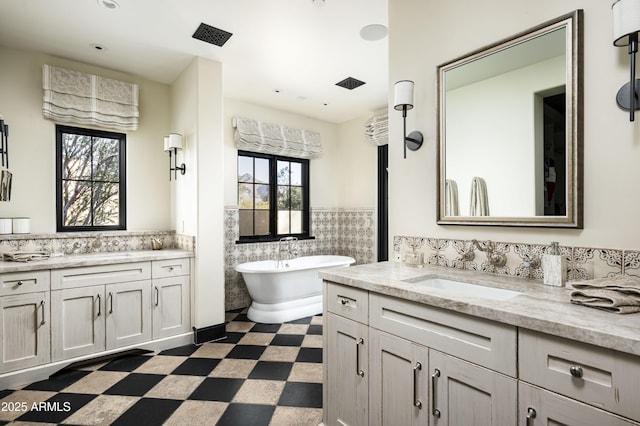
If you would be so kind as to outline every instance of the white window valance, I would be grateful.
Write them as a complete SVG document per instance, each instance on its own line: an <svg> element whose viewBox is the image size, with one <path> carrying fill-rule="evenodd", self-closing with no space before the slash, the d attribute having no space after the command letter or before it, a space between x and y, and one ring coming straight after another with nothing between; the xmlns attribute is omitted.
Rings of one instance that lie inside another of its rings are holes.
<svg viewBox="0 0 640 426"><path fill-rule="evenodd" d="M237 148L241 150L293 157L298 158L314 158L320 156L322 152L321 139L319 132L298 129L294 129L278 124L262 122L251 119L239 117L235 117L232 124L235 129L234 136L234 141Z"/></svg>
<svg viewBox="0 0 640 426"><path fill-rule="evenodd" d="M385 115L376 116L369 119L365 122L365 138L370 142L375 145L380 146L388 144L389 137L388 136L388 115L384 114Z"/></svg>
<svg viewBox="0 0 640 426"><path fill-rule="evenodd" d="M43 116L58 122L97 126L122 131L138 129L138 84L128 83L48 65L43 65Z"/></svg>

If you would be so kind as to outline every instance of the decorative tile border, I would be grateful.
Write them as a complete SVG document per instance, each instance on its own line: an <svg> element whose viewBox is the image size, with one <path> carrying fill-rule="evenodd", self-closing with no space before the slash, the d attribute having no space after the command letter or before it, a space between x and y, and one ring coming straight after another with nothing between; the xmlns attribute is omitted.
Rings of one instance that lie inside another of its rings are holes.
<svg viewBox="0 0 640 426"><path fill-rule="evenodd" d="M464 256L474 245L472 240L454 240L409 236L395 236L393 240L393 255L392 259L401 260L405 259L406 254L414 251L423 253L426 264L462 269L476 270L484 272L543 280L542 268L528 268L529 262L540 258L550 249L548 245L505 242L495 242L495 251L505 255L507 260L503 267L496 267L489 264L486 253L474 247L474 258L469 260ZM613 249L560 246L560 252L567 260L567 277L569 281L620 276L621 274L640 277L640 251L632 251ZM482 248L486 247L487 241L478 241Z"/></svg>
<svg viewBox="0 0 640 426"><path fill-rule="evenodd" d="M369 209L313 208L311 212L311 232L313 239L298 241L298 256L321 255L344 255L353 257L357 264L376 262L375 210ZM278 250L278 242L235 244L239 237L239 212L237 206L227 206L224 213L225 281L225 311L250 306L251 300L241 275L234 270L236 265L246 262L262 260L276 259Z"/></svg>

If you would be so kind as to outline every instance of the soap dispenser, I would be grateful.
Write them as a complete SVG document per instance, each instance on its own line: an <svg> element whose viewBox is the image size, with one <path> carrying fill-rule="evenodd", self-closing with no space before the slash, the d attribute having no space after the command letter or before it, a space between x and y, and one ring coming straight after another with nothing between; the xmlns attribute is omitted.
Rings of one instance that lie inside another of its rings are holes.
<svg viewBox="0 0 640 426"><path fill-rule="evenodd" d="M542 258L543 280L544 284L553 286L562 287L565 285L566 279L566 258L562 255L560 253L558 242L552 242L548 252Z"/></svg>

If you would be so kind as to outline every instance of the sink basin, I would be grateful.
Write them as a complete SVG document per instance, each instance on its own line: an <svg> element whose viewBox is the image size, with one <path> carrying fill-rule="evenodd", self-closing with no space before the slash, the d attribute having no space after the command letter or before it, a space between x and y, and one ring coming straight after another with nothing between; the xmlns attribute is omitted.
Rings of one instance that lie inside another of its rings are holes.
<svg viewBox="0 0 640 426"><path fill-rule="evenodd" d="M465 296L496 300L507 300L522 294L522 293L515 291L485 286L476 284L472 284L440 278L431 278L413 282L414 284L423 285L432 288L443 290Z"/></svg>

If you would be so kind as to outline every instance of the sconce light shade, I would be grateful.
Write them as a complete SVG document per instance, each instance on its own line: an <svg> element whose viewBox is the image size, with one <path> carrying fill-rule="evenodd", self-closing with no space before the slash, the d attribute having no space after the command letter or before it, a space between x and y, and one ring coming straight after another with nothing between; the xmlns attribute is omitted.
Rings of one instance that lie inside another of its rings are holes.
<svg viewBox="0 0 640 426"><path fill-rule="evenodd" d="M179 170L183 176L186 172L186 167L183 162L179 167L177 164L177 151L182 150L183 146L183 142L182 135L175 133L170 133L169 136L164 136L164 151L169 153L170 175L170 181L171 179L171 171L174 175L174 179L178 178L177 177L177 173Z"/></svg>
<svg viewBox="0 0 640 426"><path fill-rule="evenodd" d="M174 149L182 150L183 146L182 135L175 133L170 133L169 136L169 148Z"/></svg>
<svg viewBox="0 0 640 426"><path fill-rule="evenodd" d="M618 92L616 98L619 107L630 112L630 121L634 121L635 110L640 110L640 102L638 102L638 94L640 87L640 80L635 80L636 56L638 49L638 34L640 31L640 2L637 0L618 0L612 4L614 45L619 47L628 46L628 52L630 56L630 82L622 86Z"/></svg>
<svg viewBox="0 0 640 426"><path fill-rule="evenodd" d="M394 109L399 110L403 110L405 107L408 111L413 108L413 104L414 82L409 80L402 80L395 83L394 105Z"/></svg>
<svg viewBox="0 0 640 426"><path fill-rule="evenodd" d="M171 150L170 146L169 145L169 136L165 136L164 139L164 151L166 152Z"/></svg>

